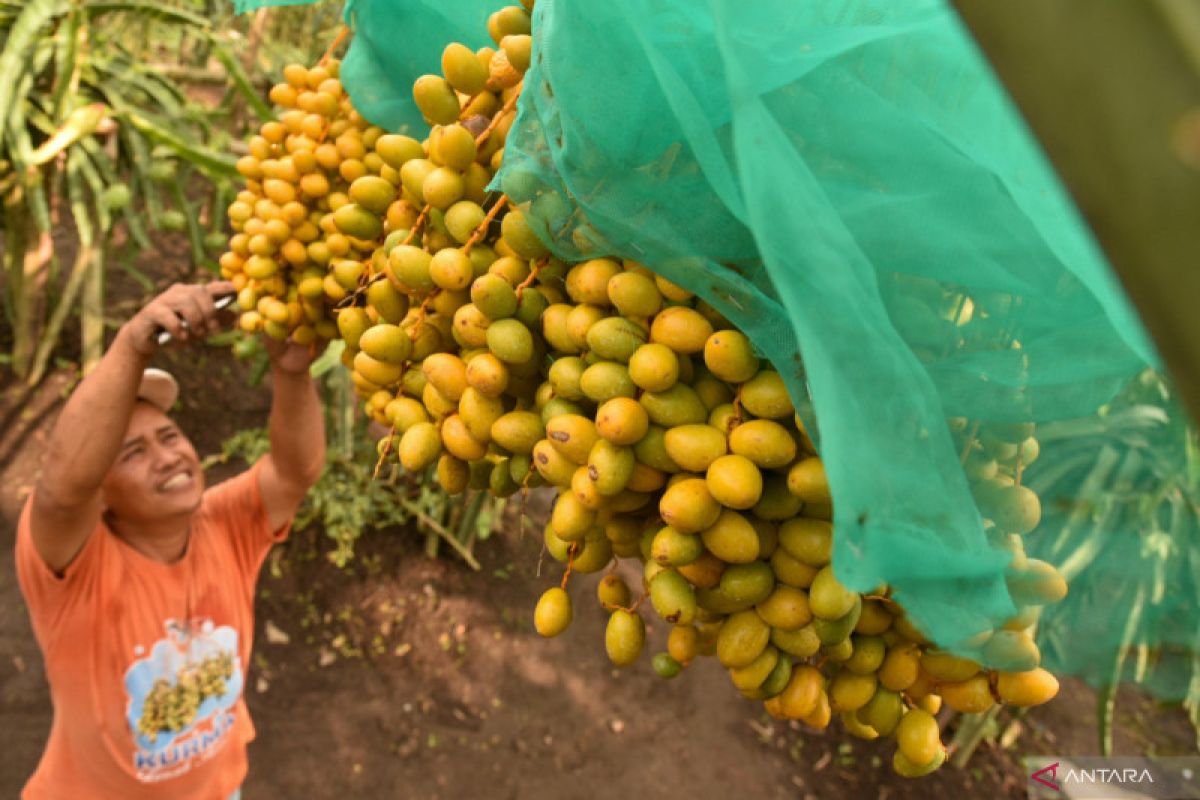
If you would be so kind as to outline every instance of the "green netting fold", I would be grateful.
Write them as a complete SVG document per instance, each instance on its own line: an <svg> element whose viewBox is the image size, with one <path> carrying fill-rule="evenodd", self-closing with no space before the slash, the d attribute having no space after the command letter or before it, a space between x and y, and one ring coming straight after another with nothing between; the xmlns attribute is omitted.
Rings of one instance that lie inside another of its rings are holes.
<svg viewBox="0 0 1200 800"><path fill-rule="evenodd" d="M346 7L345 18L355 34L341 67L341 78L357 110L371 122L394 132L421 132L428 128L413 100L412 87L416 78L427 73L440 74L441 56L446 44L457 41L475 49L490 43L485 24L489 14L507 4L498 0L456 0L452 4L430 0L352 0Z"/></svg>
<svg viewBox="0 0 1200 800"><path fill-rule="evenodd" d="M457 0L449 4L432 0L346 0L343 18L354 34L341 66L340 77L358 112L373 123L393 132L420 132L426 125L412 98L412 84L421 74L439 74L442 51L448 43L458 41L475 49L490 43L485 24L489 14L507 4L501 0ZM316 0L233 0L236 11L240 13L268 6L306 4Z"/></svg>
<svg viewBox="0 0 1200 800"><path fill-rule="evenodd" d="M753 339L819 421L819 443L835 497L837 574L858 591L888 583L925 631L944 644L959 642L1013 614L1004 576L1010 557L1002 531L987 531L960 458L1009 424L1089 416L1156 357L1099 251L1003 91L945 3L932 0L735 3L731 0L619 0L598 4L539 2L534 15L534 57L496 184L523 206L557 255L574 260L607 253L639 260L706 299Z"/></svg>

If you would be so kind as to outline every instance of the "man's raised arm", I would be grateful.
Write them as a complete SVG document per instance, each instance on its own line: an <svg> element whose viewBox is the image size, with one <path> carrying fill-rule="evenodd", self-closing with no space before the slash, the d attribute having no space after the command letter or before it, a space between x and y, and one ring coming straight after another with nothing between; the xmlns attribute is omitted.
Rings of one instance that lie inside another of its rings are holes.
<svg viewBox="0 0 1200 800"><path fill-rule="evenodd" d="M232 283L220 282L202 286L174 285L154 299L125 324L95 369L80 383L67 402L52 431L45 464L35 490L30 519L33 543L44 561L54 572L64 570L77 555L101 515L100 486L117 456L130 421L144 369L157 348L156 336L160 328L170 332L176 341L188 341L189 332L198 338L218 329L213 297L233 291Z"/></svg>
<svg viewBox="0 0 1200 800"><path fill-rule="evenodd" d="M306 493L319 478L325 464L325 437L323 413L314 383L309 373L309 366L320 351L320 347L281 343L268 339L267 346L271 360L272 404L269 421L270 450L260 473L260 490L272 532L277 530L291 519Z"/></svg>

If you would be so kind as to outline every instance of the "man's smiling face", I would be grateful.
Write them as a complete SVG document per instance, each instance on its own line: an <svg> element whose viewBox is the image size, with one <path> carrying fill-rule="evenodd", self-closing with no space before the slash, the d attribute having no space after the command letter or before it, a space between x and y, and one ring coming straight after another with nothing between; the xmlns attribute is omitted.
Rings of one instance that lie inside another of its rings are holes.
<svg viewBox="0 0 1200 800"><path fill-rule="evenodd" d="M138 402L135 407L121 449L102 486L104 503L108 511L118 520L136 525L194 512L199 506L204 488L204 477L197 454L190 441L161 410L148 402Z"/></svg>

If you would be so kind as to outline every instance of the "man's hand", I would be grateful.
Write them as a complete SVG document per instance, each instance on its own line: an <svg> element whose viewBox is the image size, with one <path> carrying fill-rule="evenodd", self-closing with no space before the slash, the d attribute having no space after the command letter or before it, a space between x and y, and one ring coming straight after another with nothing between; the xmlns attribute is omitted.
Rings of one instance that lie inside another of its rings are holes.
<svg viewBox="0 0 1200 800"><path fill-rule="evenodd" d="M128 344L142 356L149 357L158 349L157 336L161 330L169 331L174 341L185 342L193 337L201 338L220 331L222 325L214 304L215 298L235 292L234 285L226 280L202 285L175 284L154 298L125 324L124 331Z"/></svg>
<svg viewBox="0 0 1200 800"><path fill-rule="evenodd" d="M302 345L289 341L281 342L269 336L263 336L264 344L273 369L287 373L295 374L306 372L314 361L318 358L329 343L323 339L308 345Z"/></svg>

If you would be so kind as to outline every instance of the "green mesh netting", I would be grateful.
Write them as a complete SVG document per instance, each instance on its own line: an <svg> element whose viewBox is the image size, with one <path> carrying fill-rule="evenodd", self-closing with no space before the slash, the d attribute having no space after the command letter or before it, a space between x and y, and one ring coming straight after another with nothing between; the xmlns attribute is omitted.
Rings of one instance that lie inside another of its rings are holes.
<svg viewBox="0 0 1200 800"><path fill-rule="evenodd" d="M341 65L340 77L357 110L375 124L394 132L410 132L426 125L412 98L412 83L419 75L439 72L442 52L447 43L455 41L477 48L490 43L485 24L488 14L508 4L499 0L454 0L453 4L430 0L346 0L343 11L344 20L355 33ZM242 13L265 7L307 4L317 0L232 0L237 13Z"/></svg>
<svg viewBox="0 0 1200 800"><path fill-rule="evenodd" d="M340 76L357 110L375 124L395 132L409 132L426 126L413 100L412 85L416 77L428 73L439 73L442 52L448 42L457 41L474 48L490 43L485 24L488 14L508 4L499 0L455 0L451 3L428 0L348 0L344 17L354 32L354 37L343 61Z"/></svg>
<svg viewBox="0 0 1200 800"><path fill-rule="evenodd" d="M638 259L707 299L748 334L780 370L797 397L810 396L819 426L820 448L835 496L836 570L843 583L861 591L886 582L927 632L941 643L959 642L1013 613L1003 577L1010 554L990 543L958 457L975 425L1060 419L1091 413L1145 366L1152 352L1104 261L985 64L943 2L771 2L616 0L606 4L543 3L535 11L535 56L498 183L516 202L527 202L557 252L572 259L608 252ZM946 417L966 417L971 429L951 431Z"/></svg>
<svg viewBox="0 0 1200 800"><path fill-rule="evenodd" d="M637 259L702 297L748 334L785 377L819 443L836 501L836 567L839 578L860 591L888 583L922 628L941 644L956 643L1011 616L1007 539L983 521L990 509L977 495L993 454L1012 446L1013 423L1039 423L1040 458L1023 468L1023 480L1043 495L1043 523L1024 540L1029 554L1059 565L1073 582L1068 600L1046 610L1039 633L1047 667L1101 684L1133 676L1176 698L1188 688L1200 620L1196 501L1200 468L1183 413L1154 378L1136 378L1158 359L1102 256L1027 130L944 0L765 0L751 4L722 0L539 0L534 16L534 56L496 186L522 205L556 255L572 260L605 254ZM428 2L357 0L346 12L355 33L342 78L363 115L393 130L419 121L410 96L414 77L437 70L441 48L450 41L481 45L487 13L502 3L459 3L450 11Z"/></svg>

